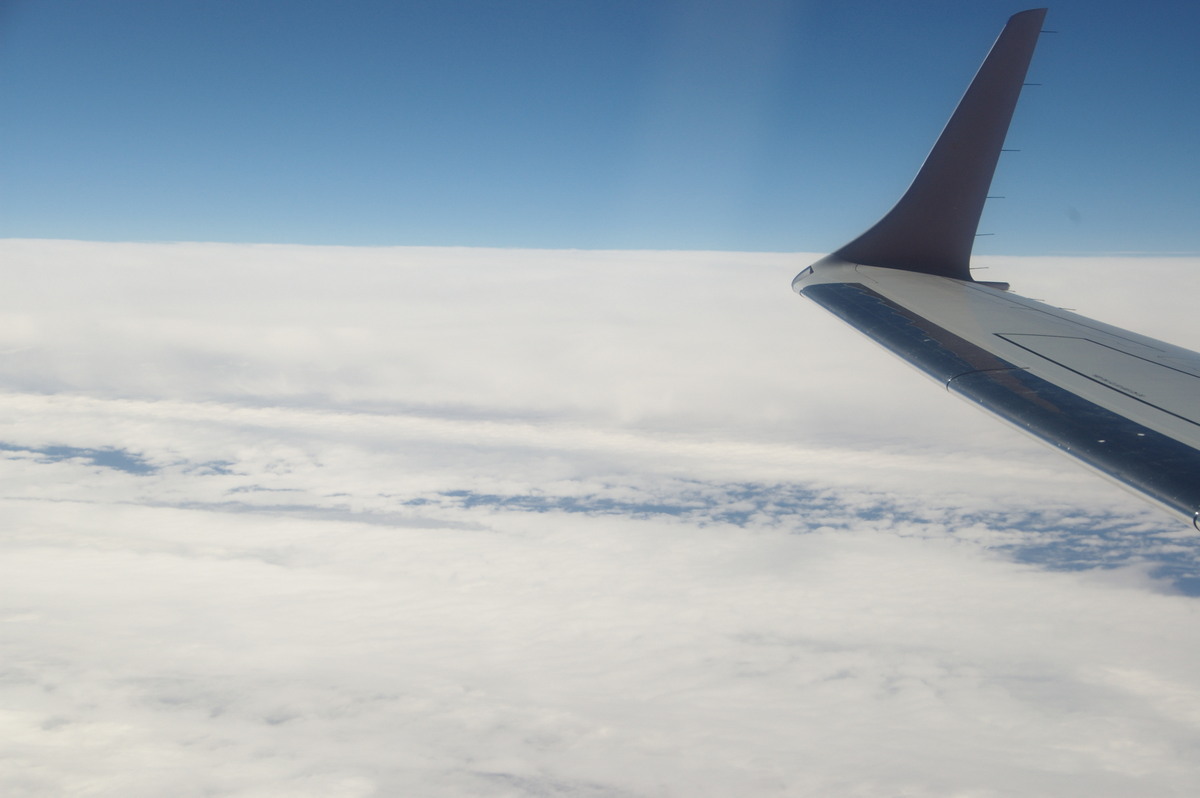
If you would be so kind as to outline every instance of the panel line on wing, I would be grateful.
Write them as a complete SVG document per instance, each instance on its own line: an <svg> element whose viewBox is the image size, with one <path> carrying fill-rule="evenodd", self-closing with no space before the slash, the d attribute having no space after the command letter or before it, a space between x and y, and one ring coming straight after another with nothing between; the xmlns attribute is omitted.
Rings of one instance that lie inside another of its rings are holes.
<svg viewBox="0 0 1200 798"><path fill-rule="evenodd" d="M1082 397L992 353L858 283L827 283L807 286L800 292L939 381L950 391L985 408L1025 432L1070 455L1102 473L1145 494L1157 502L1190 519L1200 506L1200 450Z"/></svg>
<svg viewBox="0 0 1200 798"><path fill-rule="evenodd" d="M1193 425L1200 427L1200 422L1184 413L1195 412L1195 396L1200 394L1200 378L1187 372L1087 338L1015 333L996 333L998 337L1055 365L1149 407ZM1176 401L1187 406L1182 408L1167 407L1165 399L1157 397L1152 401L1145 392L1129 387L1114 376L1105 376L1099 373L1097 368L1081 369L1098 364L1086 362L1103 356L1103 365L1112 374L1123 367L1130 374L1124 375L1127 381L1152 386L1158 370L1169 372L1173 380L1186 380L1182 390L1175 393ZM1034 347L1017 339L1036 339L1048 343L1052 341L1058 347L1057 351ZM1101 354L1093 353L1090 347L1099 347L1106 351Z"/></svg>

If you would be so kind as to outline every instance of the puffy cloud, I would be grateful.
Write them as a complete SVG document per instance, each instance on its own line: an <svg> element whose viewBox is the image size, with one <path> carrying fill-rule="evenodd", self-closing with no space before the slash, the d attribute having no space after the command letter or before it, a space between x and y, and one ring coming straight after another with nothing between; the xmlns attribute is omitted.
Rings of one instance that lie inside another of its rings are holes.
<svg viewBox="0 0 1200 798"><path fill-rule="evenodd" d="M0 723L9 753L0 773L4 794L237 795L1103 795L1186 794L1199 785L1200 681L1194 671L1196 549L1190 532L952 398L786 289L805 257L779 254L552 252L0 241L14 284L0 300L1 585ZM1104 269L1150 272L1168 298L1142 304L1134 282L1121 308L1100 307L1115 294L1085 261L1005 259L991 264L1019 289L1152 334L1174 333L1172 279L1188 270L1184 259L1104 261Z"/></svg>

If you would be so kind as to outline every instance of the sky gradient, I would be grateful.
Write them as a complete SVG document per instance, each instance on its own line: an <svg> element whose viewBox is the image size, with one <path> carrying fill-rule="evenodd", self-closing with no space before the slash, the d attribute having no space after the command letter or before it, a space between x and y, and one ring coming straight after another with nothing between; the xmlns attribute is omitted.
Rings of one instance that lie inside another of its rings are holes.
<svg viewBox="0 0 1200 798"><path fill-rule="evenodd" d="M171 2L40 2L9 2L0 18L0 101L5 109L0 237L615 249L831 251L882 215L904 189L1008 16L1024 7L1009 3L607 2ZM1196 252L1200 157L1196 150L1199 9L1182 2L1138 7L1076 0L1053 6L1030 76L1015 122L993 192L1006 196L985 209L980 253Z"/></svg>
<svg viewBox="0 0 1200 798"><path fill-rule="evenodd" d="M0 555L0 795L261 798L753 796L1135 798L1200 794L1200 555L1194 531L954 398L787 288L798 269L862 231L902 192L1006 18L1022 8L995 3L311 2L39 2L0 5L0 185ZM1181 3L1128 8L1073 1L1054 7L1018 115L983 228L976 264L1024 294L1197 350L1196 300L1196 250L1197 9Z"/></svg>

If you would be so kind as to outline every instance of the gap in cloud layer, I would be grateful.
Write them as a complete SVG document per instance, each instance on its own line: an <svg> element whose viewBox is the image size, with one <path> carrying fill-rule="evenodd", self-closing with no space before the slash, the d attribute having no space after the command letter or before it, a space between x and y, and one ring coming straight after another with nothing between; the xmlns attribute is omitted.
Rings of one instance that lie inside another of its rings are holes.
<svg viewBox="0 0 1200 798"><path fill-rule="evenodd" d="M97 466L112 468L132 474L145 474L152 473L157 469L147 463L139 456L120 449L112 448L96 449L65 446L48 446L36 449L27 449L17 446L0 442L0 451L28 452L42 456L42 462L76 459L82 459Z"/></svg>

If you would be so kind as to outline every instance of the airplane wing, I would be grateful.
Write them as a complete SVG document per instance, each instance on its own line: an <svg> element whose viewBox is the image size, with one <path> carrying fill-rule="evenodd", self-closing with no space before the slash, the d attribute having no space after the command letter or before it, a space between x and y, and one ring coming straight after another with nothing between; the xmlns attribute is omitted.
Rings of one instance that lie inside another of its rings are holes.
<svg viewBox="0 0 1200 798"><path fill-rule="evenodd" d="M1045 8L1016 13L1006 25L909 189L883 218L855 240L801 272L792 283L794 290L819 304L962 397L1200 527L1200 354L1102 323L1009 292L1006 284L974 281L970 273L969 258L986 195L1045 15Z"/></svg>

